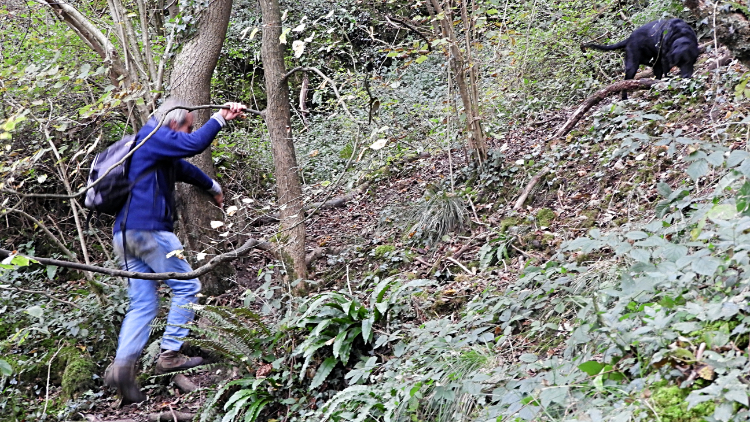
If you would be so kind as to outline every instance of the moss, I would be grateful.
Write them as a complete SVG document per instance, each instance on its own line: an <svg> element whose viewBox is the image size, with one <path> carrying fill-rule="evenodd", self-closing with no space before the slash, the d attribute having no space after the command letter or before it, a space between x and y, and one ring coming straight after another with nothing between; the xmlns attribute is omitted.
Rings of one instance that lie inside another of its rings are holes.
<svg viewBox="0 0 750 422"><path fill-rule="evenodd" d="M587 209L581 212L581 216L586 218L581 221L580 226L582 228L589 228L594 226L596 222L597 217L600 211L596 209Z"/></svg>
<svg viewBox="0 0 750 422"><path fill-rule="evenodd" d="M537 212L536 218L540 226L548 227L555 217L556 217L555 212L548 208L542 208Z"/></svg>
<svg viewBox="0 0 750 422"><path fill-rule="evenodd" d="M393 252L396 248L392 245L381 245L376 247L373 251L373 256L377 258L382 258L387 254Z"/></svg>
<svg viewBox="0 0 750 422"><path fill-rule="evenodd" d="M654 409L662 422L701 422L705 420L705 417L713 414L715 407L714 402L707 402L701 403L689 410L686 398L689 394L691 390L682 389L677 386L669 386L665 381L655 384L651 389L652 392L651 399Z"/></svg>
<svg viewBox="0 0 750 422"><path fill-rule="evenodd" d="M509 217L502 220L498 228L501 233L505 233L509 227L515 226L519 224L519 220L517 218L513 217Z"/></svg>
<svg viewBox="0 0 750 422"><path fill-rule="evenodd" d="M342 149L339 153L339 158L348 160L351 156L353 152L353 147L351 143L347 143Z"/></svg>
<svg viewBox="0 0 750 422"><path fill-rule="evenodd" d="M63 398L68 399L72 399L78 394L94 387L93 375L96 369L95 364L91 361L90 357L78 353L74 355L70 355L62 377L62 390Z"/></svg>

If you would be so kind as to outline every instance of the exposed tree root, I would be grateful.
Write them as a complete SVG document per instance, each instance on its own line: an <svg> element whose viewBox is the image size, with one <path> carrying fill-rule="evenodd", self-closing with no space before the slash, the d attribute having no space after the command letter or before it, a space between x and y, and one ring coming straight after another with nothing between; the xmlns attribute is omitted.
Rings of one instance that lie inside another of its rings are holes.
<svg viewBox="0 0 750 422"><path fill-rule="evenodd" d="M587 111L607 97L612 94L624 91L631 91L641 89L649 89L654 85L663 81L651 79L640 79L638 80L626 80L617 82L606 87L598 91L593 95L585 100L571 116L567 122L556 132L552 139L558 139L568 134L573 128L583 117Z"/></svg>
<svg viewBox="0 0 750 422"><path fill-rule="evenodd" d="M536 174L529 182L513 207L514 211L520 209L523 205L529 194L533 188L550 170L548 167L545 167Z"/></svg>
<svg viewBox="0 0 750 422"><path fill-rule="evenodd" d="M188 422L192 421L196 414L192 413L172 411L162 411L164 412L150 414L148 418L149 422Z"/></svg>

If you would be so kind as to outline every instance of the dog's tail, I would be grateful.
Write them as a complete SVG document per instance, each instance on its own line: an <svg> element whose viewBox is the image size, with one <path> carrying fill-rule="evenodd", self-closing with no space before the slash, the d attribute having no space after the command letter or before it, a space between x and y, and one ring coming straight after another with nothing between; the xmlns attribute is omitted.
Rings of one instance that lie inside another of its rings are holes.
<svg viewBox="0 0 750 422"><path fill-rule="evenodd" d="M603 45L591 43L585 44L581 44L581 49L584 53L587 48L592 48L603 51L609 51L621 49L625 48L627 44L628 39L622 41L612 45Z"/></svg>

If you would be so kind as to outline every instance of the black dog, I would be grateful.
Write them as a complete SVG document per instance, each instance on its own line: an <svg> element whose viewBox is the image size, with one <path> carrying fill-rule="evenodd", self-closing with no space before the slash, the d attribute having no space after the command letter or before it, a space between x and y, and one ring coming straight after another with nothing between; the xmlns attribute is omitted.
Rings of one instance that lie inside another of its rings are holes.
<svg viewBox="0 0 750 422"><path fill-rule="evenodd" d="M587 47L605 51L625 49L625 80L633 79L641 64L652 66L655 79L661 79L662 75L669 72L674 66L679 67L681 77L686 78L692 77L694 65L699 54L698 42L695 32L687 23L680 19L669 19L667 20L659 20L648 23L635 30L628 38L614 45L582 44L581 49L585 52ZM626 91L622 91L622 98L627 99Z"/></svg>

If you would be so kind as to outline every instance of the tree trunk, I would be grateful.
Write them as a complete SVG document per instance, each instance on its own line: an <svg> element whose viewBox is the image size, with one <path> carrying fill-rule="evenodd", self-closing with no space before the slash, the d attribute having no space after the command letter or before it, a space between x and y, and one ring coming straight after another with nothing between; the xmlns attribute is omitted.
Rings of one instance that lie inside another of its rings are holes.
<svg viewBox="0 0 750 422"><path fill-rule="evenodd" d="M302 280L295 291L302 295L306 289L304 281L308 275L305 260L305 231L302 193L295 152L291 132L290 97L288 85L285 77L284 51L280 42L280 37L282 30L281 16L278 0L260 0L263 26L262 46L261 50L268 100L265 119L270 134L277 187L278 203L280 207L281 232L280 241L284 247L281 253L290 276L290 280Z"/></svg>
<svg viewBox="0 0 750 422"><path fill-rule="evenodd" d="M449 62L463 103L466 122L466 129L468 136L468 146L477 162L481 163L487 160L488 149L478 110L478 92L476 84L475 68L476 64L466 59L471 57L470 51L466 51L465 58L461 51L453 26L452 10L449 6L443 9L438 0L431 0L432 8L438 15L442 14L443 18L439 20L442 34L449 42ZM470 25L466 2L462 4L463 17L466 25ZM465 27L466 35L466 47L470 49L470 26ZM467 71L469 81L467 85Z"/></svg>
<svg viewBox="0 0 750 422"><path fill-rule="evenodd" d="M202 13L197 23L197 33L182 49L176 58L174 68L171 75L171 96L178 97L194 105L211 104L210 87L211 77L217 62L227 30L232 4L232 0L215 0ZM220 239L217 232L210 228L210 222L214 220L223 221L223 214L207 193L191 185L179 184L177 188L177 198L181 237L186 251L193 252L203 251L210 254L218 253L216 248L222 246L222 242L212 246L211 239ZM204 294L215 295L223 293L229 286L229 279L234 273L234 267L226 262L201 278ZM211 147L189 160L211 177L215 179L215 170L211 157ZM196 128L209 120L212 110L198 110L194 112Z"/></svg>

